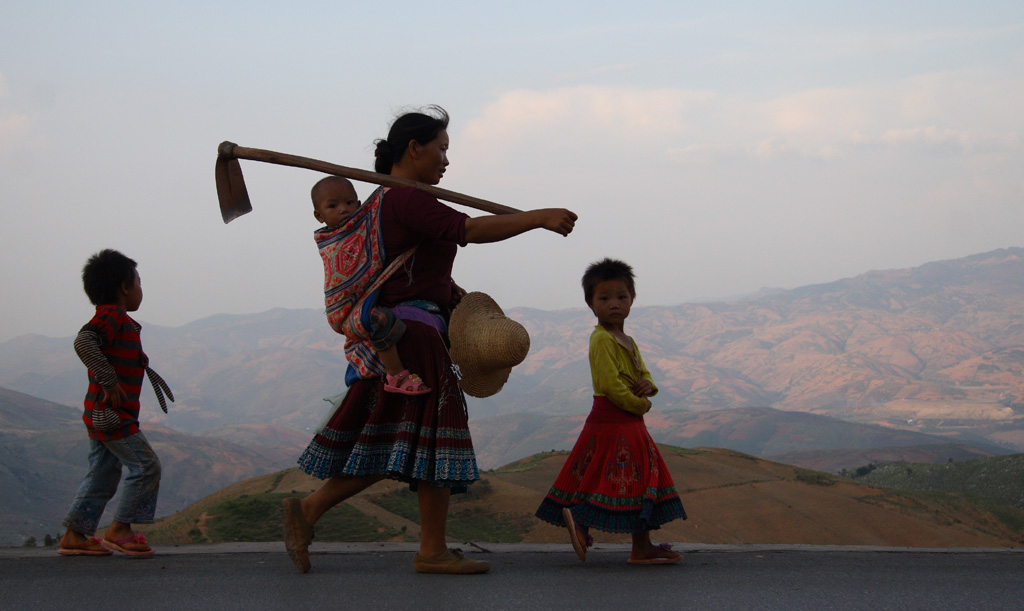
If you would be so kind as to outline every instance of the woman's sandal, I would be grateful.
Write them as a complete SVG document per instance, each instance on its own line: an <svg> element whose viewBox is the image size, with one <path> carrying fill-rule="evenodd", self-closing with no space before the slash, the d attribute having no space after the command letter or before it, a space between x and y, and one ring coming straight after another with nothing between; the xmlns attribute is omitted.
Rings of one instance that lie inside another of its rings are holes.
<svg viewBox="0 0 1024 611"><path fill-rule="evenodd" d="M388 392L397 393L413 396L421 395L429 393L432 390L424 384L421 378L417 374L411 373L407 369L395 375L386 374L385 381L384 390Z"/></svg>
<svg viewBox="0 0 1024 611"><path fill-rule="evenodd" d="M674 564L679 563L682 559L682 555L672 551L670 544L662 543L654 548L645 558L635 559L631 557L628 561L629 564L640 565L657 565Z"/></svg>
<svg viewBox="0 0 1024 611"><path fill-rule="evenodd" d="M574 519L569 508L562 508L563 518L570 535L570 539L574 550L581 561L585 562L588 548L594 545L594 540L590 535L576 527Z"/></svg>
<svg viewBox="0 0 1024 611"><path fill-rule="evenodd" d="M417 552L414 558L414 570L418 573L451 574L475 574L486 573L490 568L489 562L484 561L467 559L460 549L449 549L439 557L432 558L423 556Z"/></svg>
<svg viewBox="0 0 1024 611"><path fill-rule="evenodd" d="M284 535L286 549L290 558L300 571L304 573L308 572L311 567L308 549L314 537L314 528L306 520L302 511L301 499L293 497L283 499Z"/></svg>

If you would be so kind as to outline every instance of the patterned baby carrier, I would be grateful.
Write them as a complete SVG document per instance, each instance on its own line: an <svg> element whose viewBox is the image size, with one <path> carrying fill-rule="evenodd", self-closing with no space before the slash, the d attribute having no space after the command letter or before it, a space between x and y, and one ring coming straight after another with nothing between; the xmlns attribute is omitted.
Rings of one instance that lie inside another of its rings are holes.
<svg viewBox="0 0 1024 611"><path fill-rule="evenodd" d="M385 374L385 368L374 352L370 342L371 330L371 312L377 301L381 285L413 255L415 248L402 253L385 269L383 263L386 257L380 225L380 205L388 188L378 187L360 209L340 227L335 229L322 228L313 233L323 262L325 275L324 291L327 318L332 328L346 337L345 352L349 365L345 383L351 385L356 379L376 377Z"/></svg>

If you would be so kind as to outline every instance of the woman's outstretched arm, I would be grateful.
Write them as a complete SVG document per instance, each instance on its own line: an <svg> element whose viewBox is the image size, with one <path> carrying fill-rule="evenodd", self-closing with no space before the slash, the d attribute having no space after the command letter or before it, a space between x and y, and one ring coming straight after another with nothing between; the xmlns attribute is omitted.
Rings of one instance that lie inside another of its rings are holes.
<svg viewBox="0 0 1024 611"><path fill-rule="evenodd" d="M468 243L487 243L501 241L534 229L546 229L566 237L573 229L578 215L566 209L540 209L511 214L487 216L467 219L465 226L465 238Z"/></svg>

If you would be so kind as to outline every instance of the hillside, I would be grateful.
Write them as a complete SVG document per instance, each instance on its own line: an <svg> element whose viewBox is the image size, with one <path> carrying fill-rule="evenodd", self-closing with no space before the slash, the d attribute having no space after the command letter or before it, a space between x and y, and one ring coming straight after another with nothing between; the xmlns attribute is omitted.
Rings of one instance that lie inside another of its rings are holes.
<svg viewBox="0 0 1024 611"><path fill-rule="evenodd" d="M939 436L877 425L853 423L821 415L764 408L738 408L698 412L686 410L652 411L645 416L647 426L656 442L685 447L705 446L726 448L795 465L835 472L843 468L851 469L872 461L863 459L873 451L883 451L888 460L945 461L951 458L959 460L1010 453L1010 451L980 437L966 437L961 435ZM582 408L576 415L517 413L471 421L471 431L480 464L488 469L538 452L571 449L582 427L588 411ZM934 456L932 460L925 458L926 454Z"/></svg>
<svg viewBox="0 0 1024 611"><path fill-rule="evenodd" d="M968 494L1024 509L1024 453L958 462L951 462L940 464L919 464L902 462L870 463L850 475L860 481L872 485L906 491L953 491Z"/></svg>
<svg viewBox="0 0 1024 611"><path fill-rule="evenodd" d="M746 452L763 454L784 449L797 450L779 457L779 461L815 468L838 471L885 459L942 462L1000 454L999 448L941 443L941 438L875 426L849 423L823 416L766 409L741 409L710 412L677 411L651 415L647 420L656 439L682 445L720 443ZM56 533L68 503L85 470L87 443L78 410L0 388L0 490L0 543L18 544L24 537ZM233 482L292 465L309 438L308 434L266 424L238 425L212 430L200 436L190 436L147 421L143 427L165 465L158 515L165 515ZM477 420L471 425L481 467L487 469L536 452L572 447L584 416L548 416L527 413ZM843 450L820 449L839 445ZM411 526L408 520L393 527Z"/></svg>
<svg viewBox="0 0 1024 611"><path fill-rule="evenodd" d="M864 465L886 462L932 464L966 461L992 456L992 452L968 445L944 443L945 444L884 447L864 449L798 451L767 456L772 460L815 470L838 474L844 472L850 472ZM995 455L1006 454L1001 451Z"/></svg>
<svg viewBox="0 0 1024 611"><path fill-rule="evenodd" d="M662 446L662 450L691 519L669 523L657 533L658 540L709 543L787 543L943 547L1003 547L1020 545L1024 532L1024 511L1004 506L994 513L957 495L934 493L896 493L846 479L763 460L733 451L710 448L691 450ZM566 453L539 454L484 474L484 479L471 487L471 494L454 496L450 516L450 534L453 541L566 542L565 530L541 522L531 516L564 462ZM320 483L292 469L235 484L161 521L148 531L152 541L170 543L247 540L281 541L281 498L306 494ZM384 482L328 513L317 529L317 540L416 540L417 524L415 495L396 482ZM628 541L628 535L595 534L599 543Z"/></svg>

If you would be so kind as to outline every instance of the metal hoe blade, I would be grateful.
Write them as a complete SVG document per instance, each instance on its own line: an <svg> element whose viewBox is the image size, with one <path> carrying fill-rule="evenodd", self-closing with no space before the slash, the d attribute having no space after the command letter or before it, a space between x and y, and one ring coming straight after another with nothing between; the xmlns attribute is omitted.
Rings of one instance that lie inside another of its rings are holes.
<svg viewBox="0 0 1024 611"><path fill-rule="evenodd" d="M232 154L236 144L229 142L222 142L218 149L218 155L215 167L215 175L218 198L223 221L226 224L235 219L252 211L252 206L247 191L240 165L238 159Z"/></svg>

